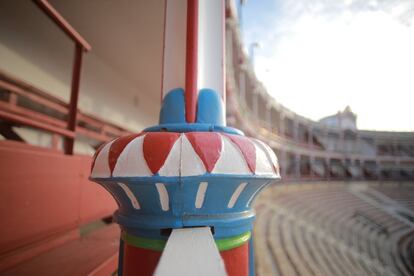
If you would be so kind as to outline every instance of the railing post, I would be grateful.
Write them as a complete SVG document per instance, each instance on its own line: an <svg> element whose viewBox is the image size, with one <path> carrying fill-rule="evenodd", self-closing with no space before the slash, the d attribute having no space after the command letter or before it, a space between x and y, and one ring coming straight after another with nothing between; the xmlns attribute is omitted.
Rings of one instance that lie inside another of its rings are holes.
<svg viewBox="0 0 414 276"><path fill-rule="evenodd" d="M68 108L68 118L67 129L76 133L78 102L79 94L80 80L82 61L83 47L77 43L75 46L75 50L73 67L72 76L71 91L70 102ZM66 137L64 144L64 150L65 154L69 154L69 155L73 154L74 148L74 142L75 138L70 137Z"/></svg>
<svg viewBox="0 0 414 276"><path fill-rule="evenodd" d="M72 155L74 151L74 143L76 136L77 114L81 69L83 51L90 51L91 47L87 41L74 29L52 5L46 0L32 0L57 26L75 43L75 49L72 76L71 89L70 102L68 108L68 119L67 128L71 133L73 137L66 136L64 140L64 150L65 154Z"/></svg>
<svg viewBox="0 0 414 276"><path fill-rule="evenodd" d="M279 121L278 129L279 133L279 136L286 137L285 132L285 115L283 111L283 108L280 112Z"/></svg>

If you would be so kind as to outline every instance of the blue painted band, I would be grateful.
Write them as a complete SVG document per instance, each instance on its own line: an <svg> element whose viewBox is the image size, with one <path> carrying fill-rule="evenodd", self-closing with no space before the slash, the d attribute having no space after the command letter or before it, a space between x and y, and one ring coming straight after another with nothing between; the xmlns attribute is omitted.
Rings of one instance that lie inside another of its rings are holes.
<svg viewBox="0 0 414 276"><path fill-rule="evenodd" d="M185 123L171 123L169 124L161 124L149 127L143 130L145 132L164 132L162 131L171 132L177 132L181 133L190 132L220 132L224 133L240 135L244 135L243 132L235 128L223 126L214 125L205 123L193 123L189 124Z"/></svg>
<svg viewBox="0 0 414 276"><path fill-rule="evenodd" d="M218 175L206 174L199 176L175 177L154 176L150 177L118 177L94 179L110 192L120 204L119 209L115 214L114 218L127 232L132 233L138 231L137 235L144 235L140 232L145 232L151 236L160 236L160 229L179 228L197 226L207 226L214 227L216 235L220 237L227 237L251 230L251 224L254 218L254 213L251 207L251 202L260 190L278 178L272 176L238 175ZM168 195L168 209L164 210L161 205L160 196L156 187L156 183L163 183ZM201 182L207 182L208 184L201 207L196 207L195 203L199 187ZM139 209L132 205L130 197L118 183L122 183L127 187L139 203ZM230 208L229 203L236 190L242 183L247 183L235 202Z"/></svg>
<svg viewBox="0 0 414 276"><path fill-rule="evenodd" d="M251 231L253 226L253 222L255 218L255 215L253 211L244 212L243 217L235 217L230 220L224 221L225 217L218 215L216 217L208 216L203 217L199 216L195 220L190 216L173 219L171 218L160 222L159 217L148 215L141 215L139 217L132 218L122 215L117 211L114 215L114 222L119 223L124 231L134 235L148 238L167 239L167 237L162 234L162 230L167 229L176 229L188 227L203 227L208 226L214 228L214 238L225 238L242 234L247 231ZM152 223L148 223L150 219Z"/></svg>
<svg viewBox="0 0 414 276"><path fill-rule="evenodd" d="M206 178L211 179L230 179L242 181L257 180L269 181L270 180L280 180L280 177L273 175L255 175L253 174L249 175L221 174L217 174L205 173L205 174L194 176L160 176L156 174L152 176L145 176L117 177L109 177L111 178L103 177L90 177L89 180L100 183L109 181L110 182L116 181L121 182L128 181L136 181L160 183L165 183L163 182L171 183L179 181L182 179L188 181L199 181Z"/></svg>

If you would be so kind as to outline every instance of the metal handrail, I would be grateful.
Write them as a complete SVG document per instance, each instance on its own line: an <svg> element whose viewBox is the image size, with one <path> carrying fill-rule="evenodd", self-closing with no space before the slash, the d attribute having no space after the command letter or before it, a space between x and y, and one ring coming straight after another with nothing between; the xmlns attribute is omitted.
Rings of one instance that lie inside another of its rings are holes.
<svg viewBox="0 0 414 276"><path fill-rule="evenodd" d="M67 117L69 114L68 106L59 99L43 91L9 75L0 71L0 90L6 91L9 95L8 100L0 100L0 118L19 124L43 130L51 133L60 135L67 138L74 139L76 134L101 142L105 142L115 137L130 134L132 133L125 129L90 115L77 111L79 120L78 123L83 122L82 126L77 126L76 131L71 131L66 128L66 123L64 119L49 114L20 104L18 99L23 99L52 111L53 113L57 113Z"/></svg>
<svg viewBox="0 0 414 276"><path fill-rule="evenodd" d="M70 131L76 132L77 120L77 110L79 94L80 80L82 61L82 55L84 51L86 52L91 50L91 46L68 22L47 0L33 0L36 5L75 43L75 49L73 65L71 88L71 93L69 107L69 115L67 123L67 129ZM74 138L66 137L64 143L64 148L65 154L72 155L74 150Z"/></svg>
<svg viewBox="0 0 414 276"><path fill-rule="evenodd" d="M34 4L35 2L39 8L63 31L77 44L82 46L82 48L86 51L90 51L92 47L68 22L47 0L34 0Z"/></svg>

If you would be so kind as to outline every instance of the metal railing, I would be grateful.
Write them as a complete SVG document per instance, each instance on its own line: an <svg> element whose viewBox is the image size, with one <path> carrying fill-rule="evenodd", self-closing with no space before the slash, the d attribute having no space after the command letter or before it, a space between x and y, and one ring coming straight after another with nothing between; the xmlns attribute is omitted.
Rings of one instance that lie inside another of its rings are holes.
<svg viewBox="0 0 414 276"><path fill-rule="evenodd" d="M91 46L63 17L47 0L34 0L38 7L75 43L75 48L73 66L71 88L71 94L68 108L69 112L67 123L67 130L73 134L72 136L65 136L64 150L65 154L73 154L75 133L77 124L77 112L79 93L80 79L81 73L83 52L91 51Z"/></svg>
<svg viewBox="0 0 414 276"><path fill-rule="evenodd" d="M23 125L48 132L52 134L52 147L57 147L57 139L60 135L64 140L64 145L63 149L65 154L72 155L74 150L74 142L77 135L86 137L99 142L104 142L116 137L129 134L129 131L120 127L92 116L83 113L78 110L79 91L83 53L91 50L91 46L63 17L47 0L32 0L51 20L59 29L67 35L74 44L74 56L72 74L70 101L66 103L50 94L32 86L19 79L4 72L0 71L0 118L7 122L11 122L16 125Z"/></svg>
<svg viewBox="0 0 414 276"><path fill-rule="evenodd" d="M10 122L16 125L22 125L52 133L54 140L61 135L63 138L75 140L76 136L82 136L101 143L120 136L131 134L131 132L123 128L116 125L80 111L76 109L76 128L73 130L68 129L67 124L68 119L73 115L68 104L46 92L32 86L4 72L0 71L0 119Z"/></svg>

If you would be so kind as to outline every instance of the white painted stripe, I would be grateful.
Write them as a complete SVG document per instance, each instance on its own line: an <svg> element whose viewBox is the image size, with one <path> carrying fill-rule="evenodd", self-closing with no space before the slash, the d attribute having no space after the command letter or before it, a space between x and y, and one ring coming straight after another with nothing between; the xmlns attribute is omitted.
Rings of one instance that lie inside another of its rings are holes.
<svg viewBox="0 0 414 276"><path fill-rule="evenodd" d="M197 193L196 197L195 206L198 209L202 207L203 205L204 200L206 191L208 186L208 182L200 182Z"/></svg>
<svg viewBox="0 0 414 276"><path fill-rule="evenodd" d="M224 51L224 22L225 18L224 13L224 1L220 0L200 0L198 10L199 10L198 33L198 89L207 88L213 89L215 91L222 97L224 103L225 96L224 83L224 64L225 60Z"/></svg>
<svg viewBox="0 0 414 276"><path fill-rule="evenodd" d="M275 153L270 147L270 146L265 143L264 142L257 139L254 139L252 140L256 142L256 144L262 147L269 161L271 166L272 166L272 169L277 176L281 176L279 174L279 168L278 159ZM273 168L273 167L274 166L276 168ZM276 171L274 170L275 169L276 169Z"/></svg>
<svg viewBox="0 0 414 276"><path fill-rule="evenodd" d="M242 183L241 183L236 189L230 199L227 207L232 209L237 201L237 200L247 184L246 182Z"/></svg>
<svg viewBox="0 0 414 276"><path fill-rule="evenodd" d="M133 193L128 186L123 183L120 182L116 183L123 189L127 196L130 200L131 203L134 208L134 209L140 209L140 205L137 199Z"/></svg>
<svg viewBox="0 0 414 276"><path fill-rule="evenodd" d="M222 140L222 147L221 154L212 172L214 174L235 174L250 175L252 174L242 153L238 147L230 141L228 137L220 135Z"/></svg>
<svg viewBox="0 0 414 276"><path fill-rule="evenodd" d="M148 166L145 160L143 153L143 143L145 135L138 137L133 140L127 145L119 156L113 172L113 176L115 177L138 176L151 176L153 175Z"/></svg>
<svg viewBox="0 0 414 276"><path fill-rule="evenodd" d="M170 152L163 165L157 173L161 176L179 176L180 174L180 168L181 150L182 138L183 134L181 134L181 135L176 141L170 151Z"/></svg>
<svg viewBox="0 0 414 276"><path fill-rule="evenodd" d="M155 184L158 192L161 205L162 210L164 211L168 211L169 209L169 198L168 193L164 184L160 183L157 183Z"/></svg>
<svg viewBox="0 0 414 276"><path fill-rule="evenodd" d="M155 276L186 275L208 276L212 275L219 276L223 276L227 275L224 263L217 247L215 243L214 238L209 227L198 228L194 228L174 229L169 237L165 248L162 253L161 257L154 274Z"/></svg>
<svg viewBox="0 0 414 276"><path fill-rule="evenodd" d="M261 143L254 139L250 140L252 141L255 147L256 155L256 165L255 174L258 175L274 175L275 173L274 168L273 170L273 165L270 158L268 153L267 152L265 147Z"/></svg>
<svg viewBox="0 0 414 276"><path fill-rule="evenodd" d="M186 136L187 135L182 135L181 159L180 170L181 176L186 176L201 175L206 173L206 170L202 161L194 149Z"/></svg>
<svg viewBox="0 0 414 276"><path fill-rule="evenodd" d="M111 146L116 139L112 141L105 145L96 157L93 169L91 175L92 178L105 177L111 177L111 171L110 171L108 159L109 155L109 151Z"/></svg>
<svg viewBox="0 0 414 276"><path fill-rule="evenodd" d="M185 89L185 74L186 52L187 3L187 1L179 0L169 0L165 2L165 19L163 59L162 90L162 97L164 98L172 89L179 88Z"/></svg>

